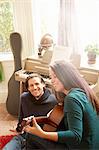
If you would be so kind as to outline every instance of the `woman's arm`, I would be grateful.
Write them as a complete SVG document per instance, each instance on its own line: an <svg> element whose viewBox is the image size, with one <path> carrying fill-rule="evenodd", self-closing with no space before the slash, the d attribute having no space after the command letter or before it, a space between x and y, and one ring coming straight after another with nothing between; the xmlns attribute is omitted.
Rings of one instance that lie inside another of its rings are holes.
<svg viewBox="0 0 99 150"><path fill-rule="evenodd" d="M76 145L80 143L82 139L83 127L83 110L82 106L80 102L80 100L78 100L75 98L67 96L64 102L64 122L67 123L68 127L66 131L58 131L58 142L61 143L65 143L71 145L76 144Z"/></svg>
<svg viewBox="0 0 99 150"><path fill-rule="evenodd" d="M23 130L26 132L36 135L42 138L54 141L58 141L58 136L57 132L47 132L41 129L41 128L37 123L35 117L33 117L33 127L32 127L28 125L26 127L25 126Z"/></svg>
<svg viewBox="0 0 99 150"><path fill-rule="evenodd" d="M42 138L50 140L57 142L58 140L58 133L56 132L47 132L43 131Z"/></svg>

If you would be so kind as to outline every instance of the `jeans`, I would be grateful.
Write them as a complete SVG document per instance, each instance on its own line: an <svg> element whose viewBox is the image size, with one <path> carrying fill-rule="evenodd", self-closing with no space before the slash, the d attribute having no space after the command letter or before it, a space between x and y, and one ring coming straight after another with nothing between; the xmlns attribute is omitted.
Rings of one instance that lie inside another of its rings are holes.
<svg viewBox="0 0 99 150"><path fill-rule="evenodd" d="M14 137L13 138L13 139L4 146L3 150L25 150L25 140L26 142L25 138L25 134L22 134L18 135Z"/></svg>

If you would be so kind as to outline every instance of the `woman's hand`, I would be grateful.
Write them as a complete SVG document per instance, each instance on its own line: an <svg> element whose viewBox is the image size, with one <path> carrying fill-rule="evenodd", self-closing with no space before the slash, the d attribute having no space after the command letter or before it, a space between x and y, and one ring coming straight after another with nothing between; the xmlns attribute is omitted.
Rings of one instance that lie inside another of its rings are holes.
<svg viewBox="0 0 99 150"><path fill-rule="evenodd" d="M41 137L42 137L43 133L44 132L41 128L37 123L35 117L33 115L33 121L32 119L33 123L33 124L32 128L30 125L25 126L23 129L24 131L38 136Z"/></svg>
<svg viewBox="0 0 99 150"><path fill-rule="evenodd" d="M41 129L41 128L37 123L35 117L33 117L33 126L32 127L28 125L24 127L23 131L24 129L24 131L35 135L45 139L51 140L57 142L58 140L58 136L57 132L47 132Z"/></svg>

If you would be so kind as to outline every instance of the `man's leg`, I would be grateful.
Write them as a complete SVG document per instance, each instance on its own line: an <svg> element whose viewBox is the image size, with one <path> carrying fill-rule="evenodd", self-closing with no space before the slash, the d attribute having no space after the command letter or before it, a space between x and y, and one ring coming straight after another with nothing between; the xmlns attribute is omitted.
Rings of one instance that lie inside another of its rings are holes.
<svg viewBox="0 0 99 150"><path fill-rule="evenodd" d="M3 150L22 150L24 148L25 144L25 139L26 138L22 137L22 135L18 135L16 136L9 142L4 146Z"/></svg>
<svg viewBox="0 0 99 150"><path fill-rule="evenodd" d="M32 134L28 133L26 135L26 150L37 150L35 149L44 150L68 150L67 146L64 144L60 144L56 142L54 142L44 139Z"/></svg>

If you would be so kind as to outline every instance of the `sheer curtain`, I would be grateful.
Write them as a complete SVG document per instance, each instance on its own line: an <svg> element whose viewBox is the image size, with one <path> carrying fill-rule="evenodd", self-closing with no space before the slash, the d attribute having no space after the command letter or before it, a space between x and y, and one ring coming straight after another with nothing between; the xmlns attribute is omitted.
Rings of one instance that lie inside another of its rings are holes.
<svg viewBox="0 0 99 150"><path fill-rule="evenodd" d="M80 61L79 48L79 34L77 22L76 11L75 4L75 0L60 0L60 7L59 24L58 39L58 44L61 45L69 47L73 48L72 49L72 54L71 59L75 59L74 58L74 56L76 61L76 56L77 56L79 61ZM81 62L76 62L75 61L76 65ZM73 55L73 58L72 57Z"/></svg>
<svg viewBox="0 0 99 150"><path fill-rule="evenodd" d="M40 44L40 41L43 36L47 33L51 34L54 40L54 43L58 42L57 41L57 34L58 22L59 4L59 0L32 0L32 5L33 19L34 31L34 35L35 43L34 43L35 48L38 48L38 44Z"/></svg>
<svg viewBox="0 0 99 150"><path fill-rule="evenodd" d="M22 56L23 58L27 58L28 56L32 55L33 51L34 40L33 39L33 31L32 16L32 7L31 2L33 1L29 0L14 0L13 3L14 19L14 23L15 31L20 33L22 37L23 47L22 52Z"/></svg>
<svg viewBox="0 0 99 150"><path fill-rule="evenodd" d="M99 0L86 0L88 1L84 0L83 1L81 0L77 0L76 3L77 15L79 28L80 36L81 43L80 46L82 50L83 51L87 45L92 44L96 44L96 42L99 46Z"/></svg>

